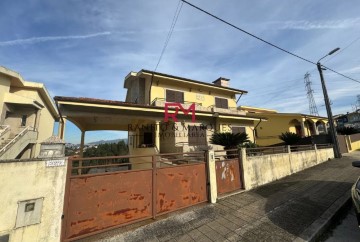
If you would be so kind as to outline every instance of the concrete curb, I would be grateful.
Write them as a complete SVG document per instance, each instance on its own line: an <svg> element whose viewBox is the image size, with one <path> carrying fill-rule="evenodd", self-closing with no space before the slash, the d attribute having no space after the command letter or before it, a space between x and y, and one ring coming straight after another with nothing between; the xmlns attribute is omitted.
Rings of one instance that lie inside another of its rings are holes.
<svg viewBox="0 0 360 242"><path fill-rule="evenodd" d="M292 241L297 242L302 242L306 241L313 242L317 241L326 230L335 222L337 218L346 207L351 204L351 193L349 189L345 194L333 203L325 212L306 229L296 238Z"/></svg>

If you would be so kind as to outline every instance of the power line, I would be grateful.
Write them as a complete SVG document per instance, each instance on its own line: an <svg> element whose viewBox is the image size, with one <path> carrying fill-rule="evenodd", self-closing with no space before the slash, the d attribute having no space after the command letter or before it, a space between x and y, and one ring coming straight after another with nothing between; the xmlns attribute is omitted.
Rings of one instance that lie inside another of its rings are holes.
<svg viewBox="0 0 360 242"><path fill-rule="evenodd" d="M324 63L325 63L329 61L336 56L347 49L348 48L359 40L360 40L360 36L358 37L352 41L346 46L339 51L334 55L331 56L331 57L324 61Z"/></svg>
<svg viewBox="0 0 360 242"><path fill-rule="evenodd" d="M322 66L328 70L333 72L339 75L351 80L355 82L360 83L360 81L357 80L343 74L338 72L323 65Z"/></svg>
<svg viewBox="0 0 360 242"><path fill-rule="evenodd" d="M300 56L282 48L263 39L245 30L230 23L225 20L221 19L221 18L214 15L209 12L198 7L184 0L180 0L183 2L191 6L208 15L230 26L234 28L263 42L286 53L291 55L302 60L312 64L316 65L316 63Z"/></svg>
<svg viewBox="0 0 360 242"><path fill-rule="evenodd" d="M286 53L311 64L316 65L316 63L312 61L293 53L285 49L274 44L259 37L241 28L236 26L225 20L220 18L201 8L197 6L192 4L185 0L181 0L181 1L198 10L222 22L240 31L269 45ZM356 82L360 83L360 81L354 79L338 72L327 67L323 65L321 65L325 68L337 74Z"/></svg>
<svg viewBox="0 0 360 242"><path fill-rule="evenodd" d="M169 42L176 24L180 13L183 5L183 2L180 0L179 0L174 16L172 22L167 36L162 50L155 68L154 71L155 73L159 65L165 51Z"/></svg>

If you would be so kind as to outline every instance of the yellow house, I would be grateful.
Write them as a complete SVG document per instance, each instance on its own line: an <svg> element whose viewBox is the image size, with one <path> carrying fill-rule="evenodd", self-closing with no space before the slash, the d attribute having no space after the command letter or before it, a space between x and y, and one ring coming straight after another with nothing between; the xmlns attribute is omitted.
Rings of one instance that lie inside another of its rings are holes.
<svg viewBox="0 0 360 242"><path fill-rule="evenodd" d="M0 66L0 159L18 159L33 158L38 156L40 151L40 143L51 136L53 134L54 122L59 118L57 110L53 101L45 87L42 83L29 82L24 80L20 74L6 68Z"/></svg>
<svg viewBox="0 0 360 242"><path fill-rule="evenodd" d="M278 138L281 133L290 132L295 133L303 137L327 133L327 125L328 121L327 118L323 117L316 116L298 113L278 113L276 110L244 106L239 106L238 110L244 111L252 116L263 117L267 117L267 122L256 122L256 143L261 146L268 146L284 142Z"/></svg>
<svg viewBox="0 0 360 242"><path fill-rule="evenodd" d="M119 130L128 131L128 143L130 155L148 155L160 153L184 152L213 149L221 149L222 147L212 145L209 141L213 132L246 132L251 140L254 141L254 123L261 119L257 116L248 115L244 110L237 110L236 103L236 95L242 95L248 92L229 87L229 79L219 78L212 83L202 82L181 77L141 69L139 72L130 72L125 78L124 83L127 93L125 102L85 98L63 97L55 97L64 120L71 120L82 132L82 147L84 142L85 132L91 130ZM171 116L166 122L166 107L169 103L167 114ZM192 110L195 116L193 121Z"/></svg>

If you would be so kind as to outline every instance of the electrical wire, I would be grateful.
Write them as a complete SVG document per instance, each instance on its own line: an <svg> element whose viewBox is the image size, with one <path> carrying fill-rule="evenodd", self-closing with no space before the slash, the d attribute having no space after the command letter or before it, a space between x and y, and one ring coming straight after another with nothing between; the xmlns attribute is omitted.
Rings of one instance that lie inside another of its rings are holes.
<svg viewBox="0 0 360 242"><path fill-rule="evenodd" d="M241 28L236 26L225 20L203 9L193 4L192 4L185 0L181 0L181 1L194 8L228 25L258 40L267 44L286 53L304 61L310 63L314 65L318 64L314 62L298 55L287 50L274 44L255 35ZM360 83L360 81L354 79L350 77L340 73L334 70L323 65L321 65L325 68L329 70L350 80Z"/></svg>
<svg viewBox="0 0 360 242"><path fill-rule="evenodd" d="M174 16L172 22L167 36L162 50L155 68L154 71L155 73L159 65L167 47L171 38L173 32L178 19L180 13L183 5L183 2L180 0L179 0Z"/></svg>
<svg viewBox="0 0 360 242"><path fill-rule="evenodd" d="M214 15L209 12L198 7L197 6L190 3L185 0L180 0L183 2L194 8L195 8L204 13L226 24L234 28L263 42L286 53L291 55L302 60L312 64L316 65L316 63L312 61L302 57L278 46L255 35L230 23L223 19Z"/></svg>

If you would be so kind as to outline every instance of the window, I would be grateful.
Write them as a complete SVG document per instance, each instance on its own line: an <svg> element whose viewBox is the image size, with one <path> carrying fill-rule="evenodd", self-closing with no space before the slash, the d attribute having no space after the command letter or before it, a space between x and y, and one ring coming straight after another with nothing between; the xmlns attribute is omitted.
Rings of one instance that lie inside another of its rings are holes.
<svg viewBox="0 0 360 242"><path fill-rule="evenodd" d="M151 132L144 132L144 140L143 144L150 145L154 144L153 143L153 133Z"/></svg>
<svg viewBox="0 0 360 242"><path fill-rule="evenodd" d="M215 107L218 108L228 109L228 99L215 97Z"/></svg>
<svg viewBox="0 0 360 242"><path fill-rule="evenodd" d="M21 126L26 126L27 115L22 115L21 122Z"/></svg>
<svg viewBox="0 0 360 242"><path fill-rule="evenodd" d="M185 103L184 102L184 93L179 91L167 90L166 91L166 102Z"/></svg>
<svg viewBox="0 0 360 242"><path fill-rule="evenodd" d="M246 131L245 127L232 127L232 132L233 134L242 133L246 133Z"/></svg>
<svg viewBox="0 0 360 242"><path fill-rule="evenodd" d="M206 133L206 129L202 128L199 126L193 125L189 125L188 128L188 142L190 146L207 145Z"/></svg>

